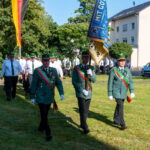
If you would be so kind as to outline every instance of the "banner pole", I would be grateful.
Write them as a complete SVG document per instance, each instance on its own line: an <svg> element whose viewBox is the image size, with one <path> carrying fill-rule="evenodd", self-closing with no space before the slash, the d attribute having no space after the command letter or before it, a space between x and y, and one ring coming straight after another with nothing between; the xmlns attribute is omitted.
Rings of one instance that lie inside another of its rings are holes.
<svg viewBox="0 0 150 150"><path fill-rule="evenodd" d="M19 46L19 56L21 59L21 46Z"/></svg>

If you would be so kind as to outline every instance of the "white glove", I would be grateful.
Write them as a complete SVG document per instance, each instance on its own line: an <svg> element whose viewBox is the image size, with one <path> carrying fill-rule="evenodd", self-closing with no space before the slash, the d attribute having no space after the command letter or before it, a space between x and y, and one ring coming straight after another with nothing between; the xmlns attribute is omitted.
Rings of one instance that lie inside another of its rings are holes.
<svg viewBox="0 0 150 150"><path fill-rule="evenodd" d="M113 96L109 96L108 98L109 100L113 100Z"/></svg>
<svg viewBox="0 0 150 150"><path fill-rule="evenodd" d="M88 75L92 76L92 74L93 74L91 69L88 69L87 72Z"/></svg>
<svg viewBox="0 0 150 150"><path fill-rule="evenodd" d="M84 89L83 91L82 91L85 96L88 96L88 91Z"/></svg>
<svg viewBox="0 0 150 150"><path fill-rule="evenodd" d="M135 96L134 92L133 94L132 92L130 95L131 98L134 98Z"/></svg>
<svg viewBox="0 0 150 150"><path fill-rule="evenodd" d="M31 101L34 105L36 103L36 99L31 99Z"/></svg>
<svg viewBox="0 0 150 150"><path fill-rule="evenodd" d="M60 95L60 99L63 100L64 100L65 96L64 98L64 95Z"/></svg>

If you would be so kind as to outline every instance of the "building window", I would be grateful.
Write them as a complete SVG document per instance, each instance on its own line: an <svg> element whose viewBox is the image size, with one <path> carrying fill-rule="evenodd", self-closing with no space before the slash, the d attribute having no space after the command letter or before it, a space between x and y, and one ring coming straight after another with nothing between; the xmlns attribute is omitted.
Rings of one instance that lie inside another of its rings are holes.
<svg viewBox="0 0 150 150"><path fill-rule="evenodd" d="M126 37L121 40L125 43L127 43L127 38Z"/></svg>
<svg viewBox="0 0 150 150"><path fill-rule="evenodd" d="M135 41L134 36L131 36L131 44L134 44Z"/></svg>
<svg viewBox="0 0 150 150"><path fill-rule="evenodd" d="M117 26L116 31L119 32L119 26Z"/></svg>
<svg viewBox="0 0 150 150"><path fill-rule="evenodd" d="M135 29L135 23L132 23L131 26L132 30Z"/></svg>
<svg viewBox="0 0 150 150"><path fill-rule="evenodd" d="M123 32L126 32L127 30L127 24L124 24L123 27Z"/></svg>
<svg viewBox="0 0 150 150"><path fill-rule="evenodd" d="M116 42L119 42L119 39L116 39Z"/></svg>

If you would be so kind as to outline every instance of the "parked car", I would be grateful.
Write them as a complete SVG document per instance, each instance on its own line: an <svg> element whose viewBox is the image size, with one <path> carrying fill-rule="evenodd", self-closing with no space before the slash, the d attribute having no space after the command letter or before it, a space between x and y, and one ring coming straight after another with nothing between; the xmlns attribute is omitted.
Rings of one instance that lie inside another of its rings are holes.
<svg viewBox="0 0 150 150"><path fill-rule="evenodd" d="M150 76L150 62L148 63L143 67L141 72L142 76Z"/></svg>

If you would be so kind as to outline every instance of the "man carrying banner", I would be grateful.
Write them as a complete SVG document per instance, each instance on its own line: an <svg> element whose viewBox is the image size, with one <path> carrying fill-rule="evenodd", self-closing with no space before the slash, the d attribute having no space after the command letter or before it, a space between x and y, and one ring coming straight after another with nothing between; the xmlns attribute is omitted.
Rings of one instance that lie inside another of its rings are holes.
<svg viewBox="0 0 150 150"><path fill-rule="evenodd" d="M119 129L123 130L127 128L127 127L124 120L124 110L123 112L124 106L124 101L127 97L127 92L129 87L131 99L135 97L133 83L132 79L131 75L132 76L129 68L125 67L126 60L125 55L124 57L121 53L117 60L118 66L111 69L108 82L108 92L109 100L113 100L114 97L116 101L116 107L114 115L114 124L120 125L122 127Z"/></svg>
<svg viewBox="0 0 150 150"><path fill-rule="evenodd" d="M64 98L64 92L61 80L60 80L56 70L55 68L49 67L50 60L49 55L50 54L43 54L42 57L42 66L36 69L35 70L33 74L33 78L31 86L31 91L30 95L31 99L32 102L36 101L38 104L40 112L41 117L41 121L38 130L41 131L45 131L46 135L46 140L48 141L52 139L51 131L48 124L48 113L51 103L55 102L54 101L54 90L56 85L60 95L60 99L63 100Z"/></svg>
<svg viewBox="0 0 150 150"><path fill-rule="evenodd" d="M92 89L91 82L95 82L96 80L95 74L94 71L94 67L88 65L89 60L90 62L90 57L88 52L83 52L82 55L82 63L76 66L75 67L73 70L72 79L72 83L75 89L77 100L78 98L78 102L80 117L80 126L83 130L83 133L86 134L90 132L90 131L86 122L88 116L88 112L91 100L92 94Z"/></svg>

